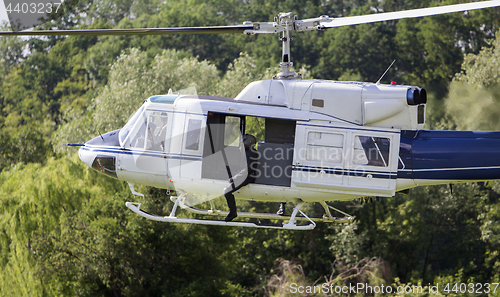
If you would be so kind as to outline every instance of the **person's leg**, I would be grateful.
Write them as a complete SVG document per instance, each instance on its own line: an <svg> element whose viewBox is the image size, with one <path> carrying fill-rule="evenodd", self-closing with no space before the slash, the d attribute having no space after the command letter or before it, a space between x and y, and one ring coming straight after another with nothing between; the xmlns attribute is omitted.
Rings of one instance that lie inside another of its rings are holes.
<svg viewBox="0 0 500 297"><path fill-rule="evenodd" d="M229 192L225 194L224 195L224 196L226 199L229 210L229 214L227 216L224 220L227 222L231 221L235 218L237 217L237 213L235 199L233 194L231 193L233 192Z"/></svg>
<svg viewBox="0 0 500 297"><path fill-rule="evenodd" d="M281 202L280 205L279 210L277 212L278 215L285 215L285 212L286 202Z"/></svg>
<svg viewBox="0 0 500 297"><path fill-rule="evenodd" d="M247 178L244 182L239 185L239 186L235 187L234 183L232 183L227 187L224 190L224 197L226 198L227 204L229 208L229 213L227 217L226 216L225 221L232 221L233 219L237 217L237 215L236 204L234 195L232 193L249 184L249 180Z"/></svg>

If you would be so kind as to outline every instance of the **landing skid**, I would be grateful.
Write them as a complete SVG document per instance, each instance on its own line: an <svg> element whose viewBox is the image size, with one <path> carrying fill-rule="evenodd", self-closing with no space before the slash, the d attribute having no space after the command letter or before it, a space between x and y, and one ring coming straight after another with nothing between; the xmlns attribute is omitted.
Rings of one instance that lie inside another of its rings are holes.
<svg viewBox="0 0 500 297"><path fill-rule="evenodd" d="M247 218L262 219L281 220L287 222L277 223L245 222L236 221L226 222L222 220L197 219L187 218L181 218L176 216L176 212L179 207L192 213L210 216L225 217L229 212L216 210L212 201L211 203L212 209L209 210L197 208L184 203L183 195L176 197L171 197L171 200L175 202L174 206L170 215L166 216L153 215L140 209L141 203L126 202L126 206L134 212L149 220L164 222L208 225L245 227L258 228L297 230L309 230L314 229L316 225L315 221L320 222L347 223L352 222L354 218L344 213L348 217L342 218L336 218L331 216L328 208L336 209L321 202L325 209L326 215L320 218L316 217L309 218L300 208L304 205L304 202L298 203L294 209L291 216L287 216L265 213L260 213L238 212L238 218ZM297 221L306 221L310 223L306 225L296 225Z"/></svg>
<svg viewBox="0 0 500 297"><path fill-rule="evenodd" d="M316 225L313 221L309 219L310 224L306 225L296 225L293 214L291 217L287 224L280 223L274 224L270 223L266 223L238 222L226 222L222 220L191 219L189 218L180 218L175 216L175 212L173 212L168 216L161 216L150 214L140 209L141 204L139 203L126 202L126 206L134 212L148 219L163 222L198 224L207 225L230 226L246 227L259 228L282 229L297 230L309 230L313 229ZM300 203L294 210L295 216L297 211L299 211L305 216L299 209L303 203ZM238 217L242 217L239 213Z"/></svg>
<svg viewBox="0 0 500 297"><path fill-rule="evenodd" d="M342 224L345 223L350 223L355 219L349 215L344 213L347 217L342 218L338 218L331 216L329 209L326 214L322 217L308 217L301 211L299 212L305 216L297 216L294 219L297 221L303 221L326 222ZM238 212L238 218L272 219L270 220L284 220L291 219L293 215L291 216L274 214L266 213L260 213ZM229 211L216 210L213 206L211 210L197 208L189 205L184 205L183 209L196 214L211 216L215 216L223 218L228 215ZM321 201L321 205L325 205L328 207L332 207Z"/></svg>

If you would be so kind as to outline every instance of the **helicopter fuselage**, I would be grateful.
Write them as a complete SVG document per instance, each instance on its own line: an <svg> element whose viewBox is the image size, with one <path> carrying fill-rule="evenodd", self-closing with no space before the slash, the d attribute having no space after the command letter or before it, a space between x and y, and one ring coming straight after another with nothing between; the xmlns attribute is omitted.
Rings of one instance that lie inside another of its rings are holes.
<svg viewBox="0 0 500 297"><path fill-rule="evenodd" d="M444 131L424 131L426 91L416 87L363 83L292 79L278 79L251 83L235 98L171 94L150 97L122 129L96 137L80 148L79 156L84 163L105 174L133 184L142 184L179 191L196 197L197 202L206 201L222 195L230 177L247 167L241 135L252 132L260 140L256 148L259 156L256 181L235 192L236 198L260 201L277 201L298 200L306 202L343 201L369 196L392 197L397 192L421 185L428 185L500 179L500 132Z"/></svg>

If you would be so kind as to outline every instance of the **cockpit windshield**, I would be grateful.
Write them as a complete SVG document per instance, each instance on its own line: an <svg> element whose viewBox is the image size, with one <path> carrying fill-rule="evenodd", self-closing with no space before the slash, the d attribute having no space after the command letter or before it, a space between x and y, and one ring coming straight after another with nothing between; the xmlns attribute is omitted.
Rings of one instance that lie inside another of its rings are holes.
<svg viewBox="0 0 500 297"><path fill-rule="evenodd" d="M167 112L162 112L158 113L145 110L145 105L143 105L130 118L125 126L120 130L119 137L120 146L125 147L125 143L126 141L128 146L136 148L144 148L150 150L162 151L164 144L167 118ZM183 95L196 95L197 91L195 87L188 87L188 88L173 92L171 89L167 95L158 95L148 98L149 102L172 105L176 100L178 98ZM133 135L129 135L133 129L134 130ZM148 135L146 135L146 128L148 131ZM126 140L130 137L130 141Z"/></svg>
<svg viewBox="0 0 500 297"><path fill-rule="evenodd" d="M144 111L144 105L134 113L128 121L126 125L120 130L119 137L120 144L123 148L124 142L137 120L140 118Z"/></svg>

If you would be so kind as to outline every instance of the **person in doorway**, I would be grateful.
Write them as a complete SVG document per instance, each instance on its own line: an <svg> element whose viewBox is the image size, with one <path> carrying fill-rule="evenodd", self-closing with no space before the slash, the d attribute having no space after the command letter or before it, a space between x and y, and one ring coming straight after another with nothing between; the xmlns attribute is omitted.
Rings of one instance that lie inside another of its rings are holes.
<svg viewBox="0 0 500 297"><path fill-rule="evenodd" d="M224 189L224 196L226 199L229 210L229 213L225 219L226 222L230 222L237 217L237 213L235 199L233 193L243 187L251 183L255 182L257 172L258 160L258 154L254 147L256 143L256 138L252 135L246 133L243 137L243 142L245 149L246 158L247 162L247 166L237 174L229 179L229 186Z"/></svg>

